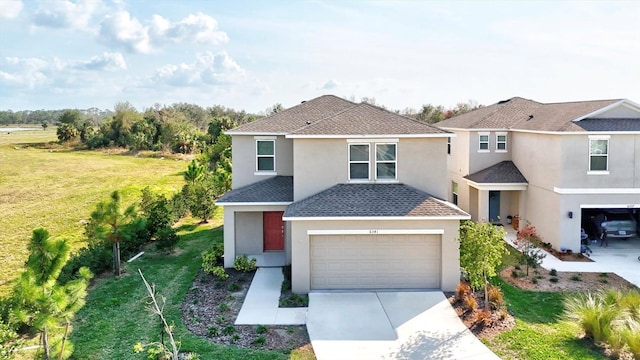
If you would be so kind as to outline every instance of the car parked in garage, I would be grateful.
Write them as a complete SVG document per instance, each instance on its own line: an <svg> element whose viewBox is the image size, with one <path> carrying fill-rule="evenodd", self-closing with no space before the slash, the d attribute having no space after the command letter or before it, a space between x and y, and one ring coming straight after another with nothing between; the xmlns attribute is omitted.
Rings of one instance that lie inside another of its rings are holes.
<svg viewBox="0 0 640 360"><path fill-rule="evenodd" d="M607 224L607 236L614 238L629 238L635 236L637 232L638 223L634 218L631 211L624 209L618 210L610 210L606 212Z"/></svg>

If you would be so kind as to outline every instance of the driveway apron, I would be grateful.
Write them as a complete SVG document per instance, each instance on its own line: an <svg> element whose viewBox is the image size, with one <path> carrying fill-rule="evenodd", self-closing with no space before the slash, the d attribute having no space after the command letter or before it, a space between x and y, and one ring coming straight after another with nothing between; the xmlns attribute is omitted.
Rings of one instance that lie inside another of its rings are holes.
<svg viewBox="0 0 640 360"><path fill-rule="evenodd" d="M307 317L307 328L317 359L488 359L499 359L466 328L457 315L442 292L375 292L313 292L309 294L309 307Z"/></svg>

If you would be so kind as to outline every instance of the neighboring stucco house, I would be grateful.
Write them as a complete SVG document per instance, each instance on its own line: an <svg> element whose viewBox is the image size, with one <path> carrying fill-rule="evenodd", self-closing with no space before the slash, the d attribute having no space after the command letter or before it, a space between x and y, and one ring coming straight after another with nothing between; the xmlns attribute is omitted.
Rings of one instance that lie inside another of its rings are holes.
<svg viewBox="0 0 640 360"><path fill-rule="evenodd" d="M454 134L366 103L357 104L331 95L325 95L231 130L233 158L233 189L217 201L224 209L224 233L225 267L232 267L235 256L244 254L256 257L259 265L281 266L292 264L292 291L302 294L317 289L430 289L454 290L460 277L458 233L460 220L471 218L468 214L445 200L448 191L447 174L447 141Z"/></svg>
<svg viewBox="0 0 640 360"><path fill-rule="evenodd" d="M439 122L437 127L456 133L449 145L449 199L471 214L473 220L485 220L506 224L508 216L519 216L520 222L528 221L535 226L545 242L549 242L557 249L563 248L580 251L580 229L591 209L640 209L640 106L628 100L604 100L545 104L516 97Z"/></svg>

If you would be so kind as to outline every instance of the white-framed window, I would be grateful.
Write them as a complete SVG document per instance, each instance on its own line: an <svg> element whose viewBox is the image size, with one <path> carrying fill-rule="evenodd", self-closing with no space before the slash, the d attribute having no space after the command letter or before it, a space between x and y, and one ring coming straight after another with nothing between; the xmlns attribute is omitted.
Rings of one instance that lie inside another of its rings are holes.
<svg viewBox="0 0 640 360"><path fill-rule="evenodd" d="M500 133L496 133L496 152L506 152L507 150L507 133L505 132L498 132Z"/></svg>
<svg viewBox="0 0 640 360"><path fill-rule="evenodd" d="M256 138L256 173L274 173L276 168L275 153L275 139L265 138Z"/></svg>
<svg viewBox="0 0 640 360"><path fill-rule="evenodd" d="M397 144L393 143L375 143L376 153L375 161L376 167L376 174L375 176L376 180L395 180L397 177L396 171L397 157Z"/></svg>
<svg viewBox="0 0 640 360"><path fill-rule="evenodd" d="M458 183L457 183L454 181L452 181L452 200L453 204L457 205L458 203Z"/></svg>
<svg viewBox="0 0 640 360"><path fill-rule="evenodd" d="M479 143L478 152L489 152L489 137L490 133L488 132L480 132L479 134L478 132L479 138Z"/></svg>
<svg viewBox="0 0 640 360"><path fill-rule="evenodd" d="M370 172L369 168L370 160L370 148L369 144L359 143L350 143L349 146L349 180L369 180Z"/></svg>
<svg viewBox="0 0 640 360"><path fill-rule="evenodd" d="M450 136L449 138L448 136L447 141L447 154L451 154L452 141Z"/></svg>
<svg viewBox="0 0 640 360"><path fill-rule="evenodd" d="M598 174L608 174L608 166L609 144L609 136L593 136L589 138L589 173Z"/></svg>

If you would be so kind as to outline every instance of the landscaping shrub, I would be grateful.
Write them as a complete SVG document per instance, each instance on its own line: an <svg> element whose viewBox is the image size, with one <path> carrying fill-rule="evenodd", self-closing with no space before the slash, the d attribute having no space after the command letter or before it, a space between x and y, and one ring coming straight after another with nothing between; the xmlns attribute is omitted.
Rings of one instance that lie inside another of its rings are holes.
<svg viewBox="0 0 640 360"><path fill-rule="evenodd" d="M179 238L175 230L171 226L166 226L156 231L155 237L156 237L155 243L157 248L161 250L171 250L178 244Z"/></svg>
<svg viewBox="0 0 640 360"><path fill-rule="evenodd" d="M556 277L552 277L548 280L553 283L557 283L559 280L560 279Z"/></svg>
<svg viewBox="0 0 640 360"><path fill-rule="evenodd" d="M217 267L222 268L223 260L224 246L221 242L216 244L214 244L212 248L202 254L202 267L205 272L209 274L214 274L214 271L218 274L221 274L219 270L215 270L213 269Z"/></svg>
<svg viewBox="0 0 640 360"><path fill-rule="evenodd" d="M249 259L247 255L240 255L235 258L234 263L234 269L238 271L247 272L255 271L256 267L256 260L255 258Z"/></svg>
<svg viewBox="0 0 640 360"><path fill-rule="evenodd" d="M551 269L549 273L550 276L557 276L557 270L555 269Z"/></svg>
<svg viewBox="0 0 640 360"><path fill-rule="evenodd" d="M495 309L501 308L504 304L504 300L502 290L496 286L490 285L488 291L488 297L491 304L494 308Z"/></svg>
<svg viewBox="0 0 640 360"><path fill-rule="evenodd" d="M478 306L477 301L474 296L471 295L464 298L463 301L464 308L468 311L474 311Z"/></svg>
<svg viewBox="0 0 640 360"><path fill-rule="evenodd" d="M455 293L455 298L457 301L461 301L472 294L472 290L469 284L465 282L461 282L457 285Z"/></svg>
<svg viewBox="0 0 640 360"><path fill-rule="evenodd" d="M579 274L575 274L570 277L570 279L573 281L582 281L581 275Z"/></svg>
<svg viewBox="0 0 640 360"><path fill-rule="evenodd" d="M220 328L214 325L213 325L209 327L207 331L208 335L211 336L216 337L221 335L221 331Z"/></svg>
<svg viewBox="0 0 640 360"><path fill-rule="evenodd" d="M268 329L265 325L258 325L256 328L256 333L258 334L262 334L267 333Z"/></svg>
<svg viewBox="0 0 640 360"><path fill-rule="evenodd" d="M263 335L259 336L253 341L253 345L259 346L263 346L266 342L266 339Z"/></svg>
<svg viewBox="0 0 640 360"><path fill-rule="evenodd" d="M216 266L212 268L211 273L213 275L217 278L221 280L225 280L229 278L229 274L227 274L223 266Z"/></svg>
<svg viewBox="0 0 640 360"><path fill-rule="evenodd" d="M236 333L236 328L232 325L226 325L222 330L222 334L227 335L231 335L235 333Z"/></svg>
<svg viewBox="0 0 640 360"><path fill-rule="evenodd" d="M475 323L482 324L483 326L487 326L490 325L491 319L491 311L482 310L478 311L475 315Z"/></svg>
<svg viewBox="0 0 640 360"><path fill-rule="evenodd" d="M105 271L109 270L112 266L112 250L110 245L105 243L93 243L88 245L88 247L82 248L76 253L70 257L69 261L64 266L59 277L59 281L64 284L73 279L77 276L78 272L81 267L88 267L91 272L95 274L100 274Z"/></svg>
<svg viewBox="0 0 640 360"><path fill-rule="evenodd" d="M592 339L596 345L606 343L613 356L617 358L626 346L638 359L640 354L640 323L638 319L640 315L640 293L634 290L623 292L613 289L594 293L580 294L568 298L565 302L565 310L563 315L565 320L576 323L581 327L587 337Z"/></svg>
<svg viewBox="0 0 640 360"><path fill-rule="evenodd" d="M16 332L13 328L1 321L0 322L0 360L4 360L13 359L13 355L17 349L21 347L25 343Z"/></svg>

